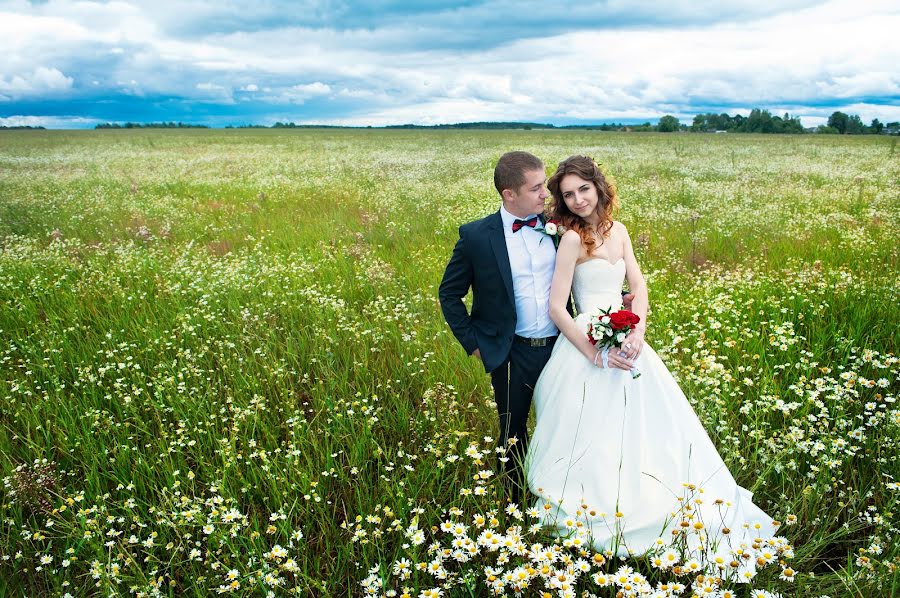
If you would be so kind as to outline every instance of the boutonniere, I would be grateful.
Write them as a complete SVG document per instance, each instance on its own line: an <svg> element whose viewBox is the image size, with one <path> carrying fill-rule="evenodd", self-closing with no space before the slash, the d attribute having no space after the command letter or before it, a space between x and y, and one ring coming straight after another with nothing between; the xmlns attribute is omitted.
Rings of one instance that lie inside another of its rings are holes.
<svg viewBox="0 0 900 598"><path fill-rule="evenodd" d="M535 228L552 239L555 247L558 247L561 236L566 232L566 228L555 219L549 219L544 223Z"/></svg>

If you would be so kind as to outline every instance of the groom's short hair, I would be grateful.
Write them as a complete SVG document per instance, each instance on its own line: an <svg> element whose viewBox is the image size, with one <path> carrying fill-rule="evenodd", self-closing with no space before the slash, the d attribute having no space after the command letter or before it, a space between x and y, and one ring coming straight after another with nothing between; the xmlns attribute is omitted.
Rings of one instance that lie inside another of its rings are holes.
<svg viewBox="0 0 900 598"><path fill-rule="evenodd" d="M521 151L512 151L502 155L498 161L494 171L494 184L501 197L504 189L518 190L525 182L525 172L537 170L544 171L544 164L539 158L527 152Z"/></svg>

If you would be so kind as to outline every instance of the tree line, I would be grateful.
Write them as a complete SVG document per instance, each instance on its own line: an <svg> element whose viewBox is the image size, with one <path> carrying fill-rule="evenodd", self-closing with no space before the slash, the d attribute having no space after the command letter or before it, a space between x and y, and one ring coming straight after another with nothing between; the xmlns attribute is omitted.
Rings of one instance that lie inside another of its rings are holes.
<svg viewBox="0 0 900 598"><path fill-rule="evenodd" d="M867 127L858 115L849 115L837 110L830 116L826 125L821 125L815 129L802 127L799 119L786 112L782 118L772 114L767 110L753 109L749 116L710 113L696 115L690 127L680 124L677 118L668 115L661 118L656 130L663 132L671 132L681 130L689 130L695 132L709 132L718 131L772 134L798 134L809 132L824 134L848 134L852 135L871 134L900 134L900 122L882 124L876 117Z"/></svg>
<svg viewBox="0 0 900 598"><path fill-rule="evenodd" d="M182 122L168 122L146 123L139 123L127 122L123 124L117 123L103 123L95 125L95 129L122 129L145 128L208 128L208 125L184 123Z"/></svg>
<svg viewBox="0 0 900 598"><path fill-rule="evenodd" d="M404 124L381 127L345 127L338 125L310 125L291 122L277 122L270 126L254 124L229 125L225 128L298 128L371 128L404 129L567 129L642 132L724 132L770 134L798 134L809 133L854 135L871 134L900 135L900 122L881 123L876 117L866 126L858 115L836 111L829 117L827 124L814 128L803 128L799 118L786 113L782 116L774 115L769 110L753 108L748 116L710 113L697 114L690 125L681 123L676 116L664 115L655 125L648 121L640 124L610 123L583 125L558 125L529 122L477 122L431 125ZM210 128L206 125L177 122L142 123L127 122L96 124L95 129L170 128ZM44 128L40 127L0 127L5 128Z"/></svg>
<svg viewBox="0 0 900 598"><path fill-rule="evenodd" d="M866 126L858 115L849 115L839 111L835 111L829 118L827 125L820 126L818 132L822 133L839 134L882 134L886 128L894 134L897 134L900 127L900 123L896 122L889 123L885 125L876 118L872 120L870 125Z"/></svg>

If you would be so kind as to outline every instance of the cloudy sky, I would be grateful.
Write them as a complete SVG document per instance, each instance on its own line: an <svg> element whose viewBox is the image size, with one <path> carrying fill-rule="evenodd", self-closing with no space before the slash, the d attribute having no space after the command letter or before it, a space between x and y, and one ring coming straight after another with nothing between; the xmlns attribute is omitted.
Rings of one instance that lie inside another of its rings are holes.
<svg viewBox="0 0 900 598"><path fill-rule="evenodd" d="M216 125L286 122L348 125L427 124L481 121L526 121L559 124L654 121L670 113L689 123L698 112L748 113L753 106L800 116L806 127L823 123L835 109L887 122L900 120L900 3L895 0L779 0L658 1L636 0L584 1L563 9L546 0L431 1L427 2L323 0L179 1L0 0L0 125L32 124L53 127L91 127L98 122L180 121Z"/></svg>

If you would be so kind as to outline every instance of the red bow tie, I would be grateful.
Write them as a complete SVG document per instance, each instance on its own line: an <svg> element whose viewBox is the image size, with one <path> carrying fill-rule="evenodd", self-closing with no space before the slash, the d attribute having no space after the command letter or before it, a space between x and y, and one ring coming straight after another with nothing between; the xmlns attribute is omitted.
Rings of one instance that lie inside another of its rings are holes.
<svg viewBox="0 0 900 598"><path fill-rule="evenodd" d="M527 220L517 219L513 222L512 226L512 230L514 233L519 231L523 226L527 226L533 228L535 227L538 221L538 216L534 216Z"/></svg>

